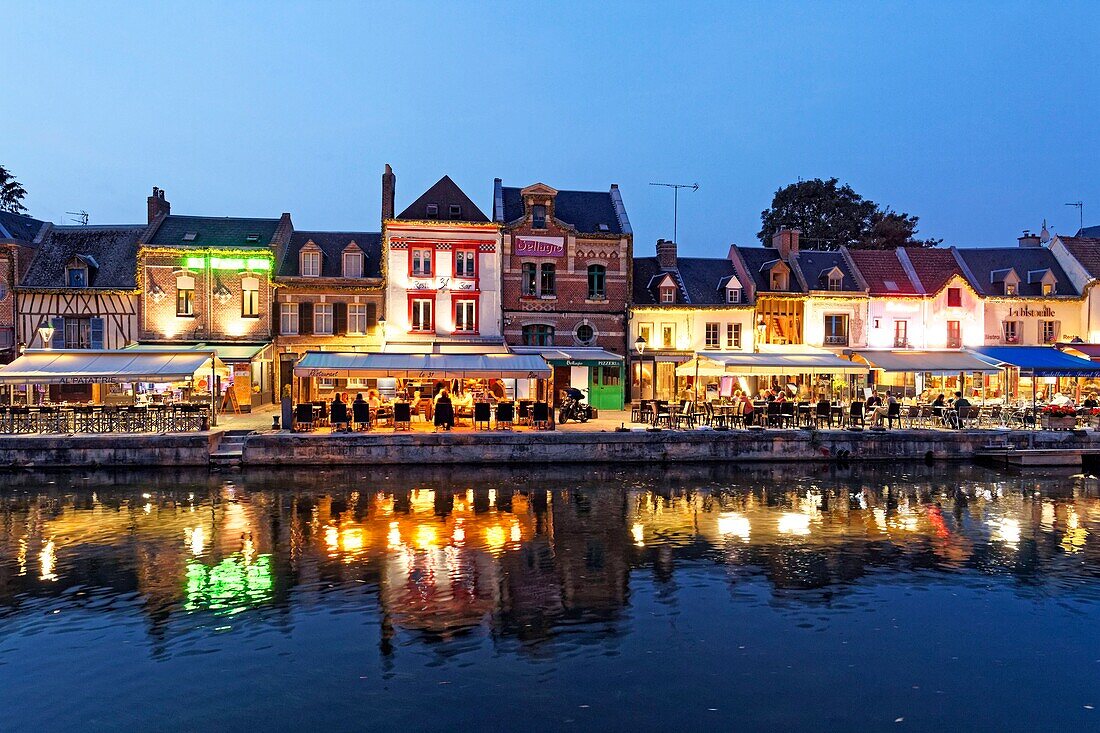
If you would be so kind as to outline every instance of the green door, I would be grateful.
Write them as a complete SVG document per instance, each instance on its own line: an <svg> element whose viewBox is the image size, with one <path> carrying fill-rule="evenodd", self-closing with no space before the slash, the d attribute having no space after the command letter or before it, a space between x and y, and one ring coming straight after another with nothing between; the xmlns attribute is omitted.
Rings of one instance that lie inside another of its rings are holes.
<svg viewBox="0 0 1100 733"><path fill-rule="evenodd" d="M624 397L622 380L622 364L611 365L589 366L589 398L591 406L599 410L622 410Z"/></svg>

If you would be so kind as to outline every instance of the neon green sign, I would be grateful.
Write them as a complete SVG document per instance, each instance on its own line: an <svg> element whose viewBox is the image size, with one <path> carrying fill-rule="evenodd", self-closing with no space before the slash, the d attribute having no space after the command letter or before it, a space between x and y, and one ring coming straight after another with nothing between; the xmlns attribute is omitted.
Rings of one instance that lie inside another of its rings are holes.
<svg viewBox="0 0 1100 733"><path fill-rule="evenodd" d="M268 271L272 268L271 260L267 258L256 258L186 257L184 263L188 269L204 269L208 267L215 270Z"/></svg>

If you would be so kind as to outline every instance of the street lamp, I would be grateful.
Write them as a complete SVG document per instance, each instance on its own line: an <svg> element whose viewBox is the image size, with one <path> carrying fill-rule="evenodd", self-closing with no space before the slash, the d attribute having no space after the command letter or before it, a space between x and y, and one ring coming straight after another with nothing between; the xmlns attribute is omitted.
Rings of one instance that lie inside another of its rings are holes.
<svg viewBox="0 0 1100 733"><path fill-rule="evenodd" d="M42 344L42 348L47 349L51 348L52 338L55 331L54 327L47 325L39 327L38 331Z"/></svg>
<svg viewBox="0 0 1100 733"><path fill-rule="evenodd" d="M643 337L639 336L634 343L634 348L638 355L639 359L639 387L641 388L644 379L643 358L647 343ZM654 356L653 393L653 399L656 399L656 386L655 382L656 374L656 356Z"/></svg>

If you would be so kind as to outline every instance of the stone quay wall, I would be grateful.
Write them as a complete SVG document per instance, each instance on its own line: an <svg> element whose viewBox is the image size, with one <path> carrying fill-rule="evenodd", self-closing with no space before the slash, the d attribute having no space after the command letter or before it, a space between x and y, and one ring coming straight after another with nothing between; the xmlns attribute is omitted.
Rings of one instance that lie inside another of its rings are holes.
<svg viewBox="0 0 1100 733"><path fill-rule="evenodd" d="M822 461L842 460L861 461L967 460L992 443L1005 443L1021 448L1100 449L1100 433L1072 432L1037 432L902 430L886 432L771 430L755 431L568 432L516 433L499 432L410 434L372 433L323 435L283 433L256 434L246 437L241 462L253 466L366 464L389 465L446 464L644 463Z"/></svg>
<svg viewBox="0 0 1100 733"><path fill-rule="evenodd" d="M16 435L0 437L0 467L47 469L58 468L109 466L208 466L210 453L220 437L220 433L197 432L159 435L120 434L100 435Z"/></svg>

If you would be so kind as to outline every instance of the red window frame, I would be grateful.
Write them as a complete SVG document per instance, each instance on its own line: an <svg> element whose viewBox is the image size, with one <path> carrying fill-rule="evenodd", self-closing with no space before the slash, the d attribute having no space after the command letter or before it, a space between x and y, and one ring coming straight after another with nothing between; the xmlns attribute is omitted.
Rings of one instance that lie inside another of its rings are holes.
<svg viewBox="0 0 1100 733"><path fill-rule="evenodd" d="M480 316L479 298L462 295L454 295L452 298L452 323L454 326L454 332L465 334L479 334ZM459 330L457 326L457 316L458 304L471 301L474 305L474 322L472 330Z"/></svg>
<svg viewBox="0 0 1100 733"><path fill-rule="evenodd" d="M426 243L410 244L408 246L408 274L410 278L431 278L435 277L436 271L436 260L437 246L434 244ZM430 253L430 259L432 270L430 273L414 273L413 266L413 253L416 251L423 251L426 250Z"/></svg>
<svg viewBox="0 0 1100 733"><path fill-rule="evenodd" d="M430 296L418 293L408 293L408 320L410 333L435 333L436 304L434 295ZM430 327L418 329L413 326L413 309L415 301L427 301L431 302L431 319Z"/></svg>
<svg viewBox="0 0 1100 733"><path fill-rule="evenodd" d="M476 247L465 246L459 247L455 246L453 250L452 265L452 273L455 278L460 278L466 280L477 280L480 272L479 253ZM473 274L458 274L457 269L458 255L461 253L473 253Z"/></svg>

